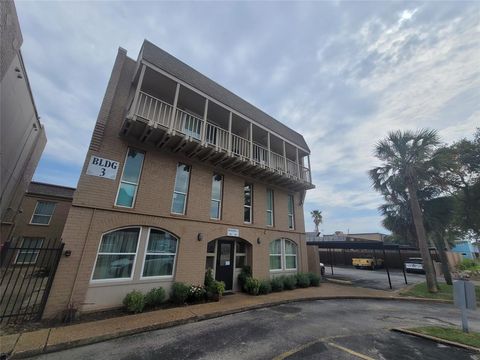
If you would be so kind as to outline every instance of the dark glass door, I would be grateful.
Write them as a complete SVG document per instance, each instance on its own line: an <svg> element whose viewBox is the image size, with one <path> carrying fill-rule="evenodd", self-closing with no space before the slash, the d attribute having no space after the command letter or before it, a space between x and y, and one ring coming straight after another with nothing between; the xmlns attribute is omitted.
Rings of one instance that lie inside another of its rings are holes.
<svg viewBox="0 0 480 360"><path fill-rule="evenodd" d="M217 249L217 255L216 274L215 278L219 281L223 281L225 284L225 290L232 290L233 286L233 268L234 246L234 242L230 241L220 240L219 239Z"/></svg>

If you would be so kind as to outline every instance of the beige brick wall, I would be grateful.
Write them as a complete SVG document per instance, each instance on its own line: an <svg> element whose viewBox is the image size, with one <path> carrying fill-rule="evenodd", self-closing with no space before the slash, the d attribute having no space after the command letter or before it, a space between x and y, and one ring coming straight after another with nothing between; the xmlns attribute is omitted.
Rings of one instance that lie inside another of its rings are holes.
<svg viewBox="0 0 480 360"><path fill-rule="evenodd" d="M287 191L277 187L271 187L275 192L275 224L274 228L266 226L266 184L241 177L235 174L211 167L180 155L146 147L142 144L130 144L146 153L134 208L130 209L115 207L114 203L128 146L125 140L119 137L119 131L125 116L127 100L131 91L130 84L135 63L126 57L120 74L111 74L118 77L118 85L107 87L106 99L111 92L116 93L107 119L98 119L106 124L99 151L89 150L63 235L66 250L72 250L72 255L67 258L62 258L44 314L45 319L56 316L70 304L85 311L93 310L120 304L124 294L134 288L145 289L157 286L168 287L172 280L198 284L203 283L207 242L227 235L227 228L237 228L240 232L240 238L251 244L253 276L260 278L269 278L269 242L282 237L291 239L298 244L298 271L307 271L307 254L304 231L303 214L299 193L295 194L295 230L288 230L287 205ZM180 239L173 279L167 282L138 279L140 258L137 262L134 280L102 284L92 284L90 280L102 234L117 228L136 225L161 228L170 232ZM183 162L192 166L186 213L183 217L170 214L177 162ZM120 168L115 181L84 174L91 154L120 162ZM210 220L209 215L212 176L215 171L224 175L222 220ZM253 207L253 224L243 224L243 188L246 181L254 184ZM203 241L197 241L198 232L204 235ZM121 51L117 57L125 57Z"/></svg>

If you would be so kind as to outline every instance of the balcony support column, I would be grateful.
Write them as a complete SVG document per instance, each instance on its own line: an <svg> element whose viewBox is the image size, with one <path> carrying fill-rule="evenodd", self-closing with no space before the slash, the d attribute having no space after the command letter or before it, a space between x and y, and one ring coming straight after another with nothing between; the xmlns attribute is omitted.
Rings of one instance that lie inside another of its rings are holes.
<svg viewBox="0 0 480 360"><path fill-rule="evenodd" d="M176 88L173 106L172 109L172 113L169 125L169 132L172 132L174 126L174 122L175 120L177 107L179 94L180 88L180 83L177 83Z"/></svg>
<svg viewBox="0 0 480 360"><path fill-rule="evenodd" d="M267 164L270 169L271 167L271 158L270 141L270 132L267 132L267 144L268 152L267 157L268 155Z"/></svg>
<svg viewBox="0 0 480 360"><path fill-rule="evenodd" d="M230 155L232 151L232 121L233 115L231 111L229 113L228 133L229 134L228 141L228 154Z"/></svg>
<svg viewBox="0 0 480 360"><path fill-rule="evenodd" d="M300 179L301 179L300 169L299 156L299 152L297 146L296 148L296 156L297 172L297 178Z"/></svg>
<svg viewBox="0 0 480 360"><path fill-rule="evenodd" d="M132 105L130 109L129 117L133 119L136 115L135 116L136 113L137 105L139 97L139 93L142 85L146 67L143 63L140 74L135 93Z"/></svg>
<svg viewBox="0 0 480 360"><path fill-rule="evenodd" d="M254 123L250 122L250 154L249 153L250 162L253 163L253 124Z"/></svg>
<svg viewBox="0 0 480 360"><path fill-rule="evenodd" d="M207 121L208 107L209 101L207 97L205 100L204 114L203 119L203 125L201 131L201 142L203 145L206 144L206 137Z"/></svg>
<svg viewBox="0 0 480 360"><path fill-rule="evenodd" d="M284 165L284 170L285 174L288 174L287 164L286 149L285 141L283 141L283 149Z"/></svg>
<svg viewBox="0 0 480 360"><path fill-rule="evenodd" d="M307 156L308 162L309 177L308 175L309 178L307 179L310 184L312 182L311 173L310 157L310 155Z"/></svg>

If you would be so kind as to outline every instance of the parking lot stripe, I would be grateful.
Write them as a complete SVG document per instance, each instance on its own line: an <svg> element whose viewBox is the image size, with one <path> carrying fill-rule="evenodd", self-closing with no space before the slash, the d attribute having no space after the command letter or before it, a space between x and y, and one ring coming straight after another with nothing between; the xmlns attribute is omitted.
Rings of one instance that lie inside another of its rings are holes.
<svg viewBox="0 0 480 360"><path fill-rule="evenodd" d="M327 344L338 349L346 352L350 354L365 360L376 360L366 355L362 354L350 349L336 344L332 342L327 343Z"/></svg>
<svg viewBox="0 0 480 360"><path fill-rule="evenodd" d="M321 342L321 340L319 339L307 343L287 351L273 358L272 360L282 360L290 356L319 342Z"/></svg>

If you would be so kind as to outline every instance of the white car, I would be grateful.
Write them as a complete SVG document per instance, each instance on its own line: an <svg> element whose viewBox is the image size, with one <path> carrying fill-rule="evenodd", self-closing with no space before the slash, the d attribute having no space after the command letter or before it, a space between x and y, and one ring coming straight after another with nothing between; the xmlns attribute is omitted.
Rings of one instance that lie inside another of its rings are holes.
<svg viewBox="0 0 480 360"><path fill-rule="evenodd" d="M425 273L423 266L423 263L422 258L409 258L405 261L404 265L405 269L406 272L410 272Z"/></svg>

